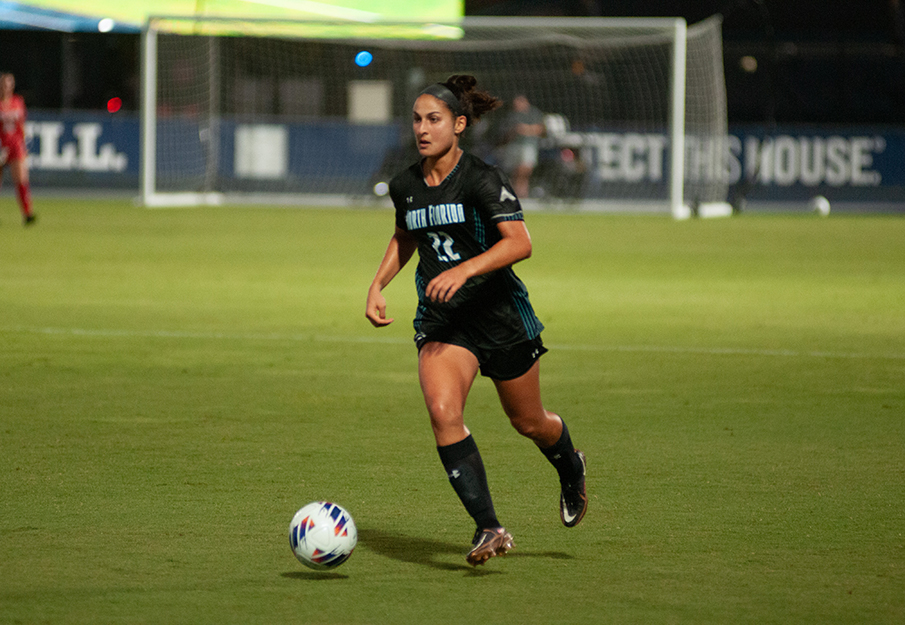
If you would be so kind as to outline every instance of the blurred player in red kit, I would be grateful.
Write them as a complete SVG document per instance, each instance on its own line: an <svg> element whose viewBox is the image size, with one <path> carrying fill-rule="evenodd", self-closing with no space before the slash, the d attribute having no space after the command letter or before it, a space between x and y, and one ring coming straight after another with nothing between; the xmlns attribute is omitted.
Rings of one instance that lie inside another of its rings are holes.
<svg viewBox="0 0 905 625"><path fill-rule="evenodd" d="M34 223L35 217L32 211L24 130L26 111L23 98L15 93L15 79L12 73L1 73L0 78L0 184L2 184L2 174L4 167L8 167L14 182L25 226Z"/></svg>

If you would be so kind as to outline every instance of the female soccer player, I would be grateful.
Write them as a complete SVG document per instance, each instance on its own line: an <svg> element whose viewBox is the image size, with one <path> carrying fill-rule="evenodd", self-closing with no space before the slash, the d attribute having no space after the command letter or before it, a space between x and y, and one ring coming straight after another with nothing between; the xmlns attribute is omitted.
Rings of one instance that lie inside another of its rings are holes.
<svg viewBox="0 0 905 625"><path fill-rule="evenodd" d="M419 302L414 322L419 359L419 378L441 460L452 485L477 527L466 561L475 566L514 547L512 537L497 519L478 448L462 416L468 393L478 372L494 381L503 409L518 433L532 439L560 474L560 520L570 528L583 518L587 505L584 455L572 446L568 429L559 416L544 409L540 396L539 357L546 352L540 337L543 326L534 314L524 285L510 266L531 256L531 243L519 202L504 174L458 147L463 131L483 115L501 105L501 100L475 88L475 77L454 75L445 82L430 85L416 99L413 109L413 129L421 160L392 179L389 190L396 209L396 228L368 293L366 316L376 328L394 322L386 316L386 301L381 292L418 250L416 280Z"/></svg>
<svg viewBox="0 0 905 625"><path fill-rule="evenodd" d="M23 98L15 93L15 79L12 73L1 73L0 78L0 184L2 184L3 167L7 166L11 173L23 217L23 222L26 226L35 222L35 216L32 212L24 130L26 111Z"/></svg>

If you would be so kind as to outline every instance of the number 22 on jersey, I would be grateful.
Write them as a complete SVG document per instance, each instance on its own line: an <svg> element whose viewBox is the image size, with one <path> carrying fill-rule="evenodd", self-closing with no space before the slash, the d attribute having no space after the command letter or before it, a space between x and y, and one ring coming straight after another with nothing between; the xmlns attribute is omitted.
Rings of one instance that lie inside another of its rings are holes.
<svg viewBox="0 0 905 625"><path fill-rule="evenodd" d="M446 233L441 231L439 232L428 232L427 235L431 238L433 242L432 246L437 254L438 259L442 262L448 262L461 260L461 256L453 250L453 238Z"/></svg>

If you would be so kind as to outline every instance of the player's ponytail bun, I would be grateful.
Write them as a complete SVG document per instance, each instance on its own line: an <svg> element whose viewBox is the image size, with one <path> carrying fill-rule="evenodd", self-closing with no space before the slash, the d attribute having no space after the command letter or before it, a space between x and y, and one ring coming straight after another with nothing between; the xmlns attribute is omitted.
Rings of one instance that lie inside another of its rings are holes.
<svg viewBox="0 0 905 625"><path fill-rule="evenodd" d="M498 108L504 104L502 100L484 91L476 89L477 81L475 77L470 75L452 75L443 83L457 98L467 119L467 124L470 125L479 120L482 115Z"/></svg>

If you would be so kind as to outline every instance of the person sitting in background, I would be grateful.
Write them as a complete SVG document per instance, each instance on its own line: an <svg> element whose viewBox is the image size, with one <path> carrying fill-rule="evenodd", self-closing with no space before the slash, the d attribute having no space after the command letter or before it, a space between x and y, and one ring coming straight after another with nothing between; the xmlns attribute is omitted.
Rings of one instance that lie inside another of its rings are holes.
<svg viewBox="0 0 905 625"><path fill-rule="evenodd" d="M512 100L512 110L506 119L505 128L506 144L504 148L503 162L504 168L510 175L517 197L526 198L530 197L530 178L537 164L540 139L545 133L543 113L531 104L526 96L519 94Z"/></svg>

